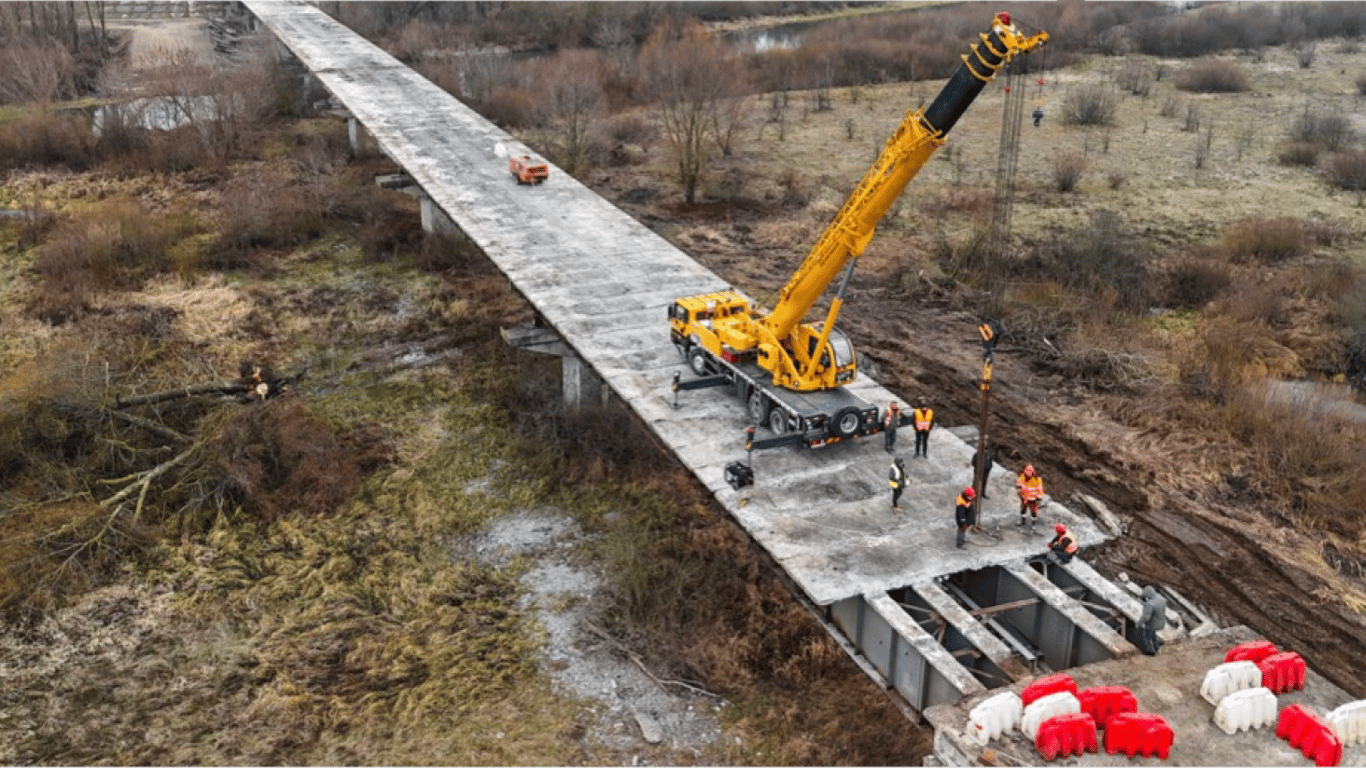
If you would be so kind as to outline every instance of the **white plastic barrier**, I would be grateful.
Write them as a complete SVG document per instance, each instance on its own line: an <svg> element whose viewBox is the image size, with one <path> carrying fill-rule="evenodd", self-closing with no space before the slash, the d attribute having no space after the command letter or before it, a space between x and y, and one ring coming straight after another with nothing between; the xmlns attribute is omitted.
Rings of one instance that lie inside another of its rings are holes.
<svg viewBox="0 0 1366 768"><path fill-rule="evenodd" d="M1366 742L1366 698L1340 706L1327 714L1325 718L1333 728L1344 747Z"/></svg>
<svg viewBox="0 0 1366 768"><path fill-rule="evenodd" d="M1217 665L1206 674L1201 690L1201 695L1211 704L1217 706L1224 697L1235 691L1262 686L1261 672L1255 663L1248 661L1236 661Z"/></svg>
<svg viewBox="0 0 1366 768"><path fill-rule="evenodd" d="M1014 692L1006 691L986 699L974 707L969 714L968 736L979 744L984 745L1020 726L1023 709L1021 697Z"/></svg>
<svg viewBox="0 0 1366 768"><path fill-rule="evenodd" d="M1039 729L1043 722L1058 715L1076 713L1081 711L1080 702L1074 694L1068 691L1060 691L1037 699L1024 708L1021 725L1021 729L1031 742L1035 740Z"/></svg>
<svg viewBox="0 0 1366 768"><path fill-rule="evenodd" d="M1235 691L1228 694L1217 705L1214 715L1214 721L1225 733L1232 735L1242 731L1261 728L1275 724L1278 716L1276 695L1267 688L1259 686Z"/></svg>

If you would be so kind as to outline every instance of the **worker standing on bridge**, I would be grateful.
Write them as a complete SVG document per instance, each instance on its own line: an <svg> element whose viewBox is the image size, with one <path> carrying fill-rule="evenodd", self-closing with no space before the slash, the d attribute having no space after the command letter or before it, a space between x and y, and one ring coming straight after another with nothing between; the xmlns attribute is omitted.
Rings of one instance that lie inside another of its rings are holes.
<svg viewBox="0 0 1366 768"><path fill-rule="evenodd" d="M1061 564L1065 564L1071 561L1078 550L1079 546L1076 538L1064 524L1058 523L1055 527L1055 536L1049 543L1050 557Z"/></svg>
<svg viewBox="0 0 1366 768"><path fill-rule="evenodd" d="M1030 463L1017 478L1016 486L1021 500L1020 515L1018 525L1023 526L1028 522L1031 533L1038 518L1038 509L1039 501L1045 495L1043 480L1036 472L1034 466Z"/></svg>
<svg viewBox="0 0 1366 768"><path fill-rule="evenodd" d="M934 411L926 405L925 397L918 397L913 413L913 418L915 434L915 455L927 458L928 436L934 425Z"/></svg>
<svg viewBox="0 0 1366 768"><path fill-rule="evenodd" d="M889 404L888 409L883 421L884 439L884 446L887 453L893 453L896 436L896 431L900 424L902 415L898 404L895 400Z"/></svg>
<svg viewBox="0 0 1366 768"><path fill-rule="evenodd" d="M1157 633L1166 627L1166 599L1157 593L1153 586L1144 586L1142 593L1143 601L1143 608L1138 627L1139 637L1138 646L1143 653L1150 656L1155 655L1160 649L1162 642Z"/></svg>
<svg viewBox="0 0 1366 768"><path fill-rule="evenodd" d="M981 497L984 499L989 498L987 491L987 485L995 460L995 450L992 446L987 446L984 458L980 455L980 451L974 453L973 457L970 462L969 467L973 469L975 473L979 460L984 461L984 465L982 469Z"/></svg>
<svg viewBox="0 0 1366 768"><path fill-rule="evenodd" d="M959 495L956 501L955 517L957 526L956 548L961 548L965 546L966 532L976 524L976 493L972 487L967 487Z"/></svg>
<svg viewBox="0 0 1366 768"><path fill-rule="evenodd" d="M899 500L906 482L906 477L904 469L904 459L897 457L892 464L889 471L889 485L892 495L892 509L895 513L900 511Z"/></svg>

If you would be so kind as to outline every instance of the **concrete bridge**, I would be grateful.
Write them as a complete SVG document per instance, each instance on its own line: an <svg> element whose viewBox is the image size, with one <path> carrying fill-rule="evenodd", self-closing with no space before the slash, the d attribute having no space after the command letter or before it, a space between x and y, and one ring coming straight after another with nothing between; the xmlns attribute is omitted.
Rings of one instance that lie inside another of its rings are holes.
<svg viewBox="0 0 1366 768"><path fill-rule="evenodd" d="M598 386L636 414L786 573L804 601L855 661L915 718L931 711L944 760L976 760L983 748L961 739L966 707L998 691L1018 689L1038 675L1098 664L1141 660L1130 641L1141 609L1131 590L1108 580L1078 559L1063 567L1041 559L1054 521L1066 521L1086 548L1108 537L1092 520L1053 500L1037 535L1012 525L1017 512L1011 473L995 471L980 518L988 532L963 550L954 547L953 499L971 480L972 447L951 430L937 430L930 440L934 458L906 460L910 487L900 515L892 512L885 478L890 461L879 438L816 450L787 448L754 455L755 483L736 490L724 480L724 465L745 458L743 404L717 391L672 393L674 373L686 370L669 339L666 310L677 297L730 288L721 278L556 167L538 187L520 186L508 172L506 156L530 150L445 92L310 4L248 0L243 4L348 112L353 141L367 137L400 166L421 200L424 228L459 232L474 242L538 311L538 328L508 330L509 341L563 356L567 397ZM1240 752L1182 753L1188 764L1280 764L1300 759L1294 749L1274 740ZM1148 680L1124 681L1155 705L1199 708L1198 685L1145 671ZM1180 668L1214 666L1222 657L1221 632L1207 622L1198 629L1216 639L1186 644L1197 654ZM861 375L849 388L876 404L908 399ZM1189 745L1208 740L1209 713L1188 708L1191 730L1177 732ZM1191 620L1200 610L1173 595L1172 612ZM1173 626L1166 636L1175 641L1190 627ZM1320 696L1332 688L1320 678L1314 681ZM1247 629L1223 639L1241 641Z"/></svg>

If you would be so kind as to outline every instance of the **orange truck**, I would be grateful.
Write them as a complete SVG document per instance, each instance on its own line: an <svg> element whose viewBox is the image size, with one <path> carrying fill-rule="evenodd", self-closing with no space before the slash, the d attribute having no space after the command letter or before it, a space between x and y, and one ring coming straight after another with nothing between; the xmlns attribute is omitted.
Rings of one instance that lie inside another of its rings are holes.
<svg viewBox="0 0 1366 768"><path fill-rule="evenodd" d="M509 157L509 170L517 180L519 184L538 184L548 179L548 167L546 163L537 161L527 155Z"/></svg>

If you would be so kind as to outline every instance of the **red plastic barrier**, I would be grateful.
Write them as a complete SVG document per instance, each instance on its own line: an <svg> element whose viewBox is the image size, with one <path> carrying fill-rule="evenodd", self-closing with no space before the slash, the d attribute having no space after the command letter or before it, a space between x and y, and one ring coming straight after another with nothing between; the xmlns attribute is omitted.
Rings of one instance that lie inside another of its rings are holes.
<svg viewBox="0 0 1366 768"><path fill-rule="evenodd" d="M1045 760L1052 760L1060 756L1065 757L1086 752L1098 752L1097 729L1095 720L1086 712L1058 715L1043 722L1040 726L1036 739L1036 748Z"/></svg>
<svg viewBox="0 0 1366 768"><path fill-rule="evenodd" d="M1065 673L1057 673L1039 679L1025 687L1021 693L1022 705L1026 707L1034 701L1047 695L1064 691L1076 694L1078 690L1075 680Z"/></svg>
<svg viewBox="0 0 1366 768"><path fill-rule="evenodd" d="M1314 760L1317 766L1335 766L1340 763L1343 755L1343 744L1330 725L1304 705L1294 704L1283 709L1279 717L1276 732L1278 738L1286 739L1292 747L1300 749L1303 755Z"/></svg>
<svg viewBox="0 0 1366 768"><path fill-rule="evenodd" d="M1286 652L1270 655L1257 663L1262 675L1262 685L1276 694L1289 690L1301 690L1306 683L1307 669L1306 665L1300 654L1293 652Z"/></svg>
<svg viewBox="0 0 1366 768"><path fill-rule="evenodd" d="M1116 714L1137 712L1137 699L1129 688L1121 686L1104 686L1085 689L1078 694L1081 711L1090 715L1099 728L1105 728L1108 720Z"/></svg>
<svg viewBox="0 0 1366 768"><path fill-rule="evenodd" d="M1150 713L1121 713L1113 716L1108 722L1105 731L1105 749L1110 754L1121 751L1131 758L1136 755L1149 756L1155 755L1162 759L1167 759L1174 737L1173 731L1162 716Z"/></svg>
<svg viewBox="0 0 1366 768"><path fill-rule="evenodd" d="M1238 645L1228 651L1224 659L1224 663L1246 660L1256 663L1271 655L1280 652L1275 644L1268 641L1255 641Z"/></svg>

